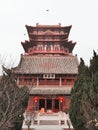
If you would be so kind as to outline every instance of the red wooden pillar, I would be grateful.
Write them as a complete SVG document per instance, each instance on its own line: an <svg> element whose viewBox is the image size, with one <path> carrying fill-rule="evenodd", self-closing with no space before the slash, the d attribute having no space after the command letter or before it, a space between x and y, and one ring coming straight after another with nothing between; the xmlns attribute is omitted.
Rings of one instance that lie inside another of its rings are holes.
<svg viewBox="0 0 98 130"><path fill-rule="evenodd" d="M25 84L24 77L22 77L22 85L24 85Z"/></svg>
<svg viewBox="0 0 98 130"><path fill-rule="evenodd" d="M34 85L34 79L33 77L31 83L32 81L32 85Z"/></svg>
<svg viewBox="0 0 98 130"><path fill-rule="evenodd" d="M66 84L66 77L64 80L64 84Z"/></svg>
<svg viewBox="0 0 98 130"><path fill-rule="evenodd" d="M52 111L54 111L54 99L52 99Z"/></svg>
<svg viewBox="0 0 98 130"><path fill-rule="evenodd" d="M38 110L38 104L39 98L38 97L34 97L34 99L36 110Z"/></svg>
<svg viewBox="0 0 98 130"><path fill-rule="evenodd" d="M64 98L63 97L59 97L59 110L62 111L62 107L64 107L62 105L64 104L62 104L64 100Z"/></svg>
<svg viewBox="0 0 98 130"><path fill-rule="evenodd" d="M37 76L37 87L39 84L39 78Z"/></svg>
<svg viewBox="0 0 98 130"><path fill-rule="evenodd" d="M45 111L47 111L47 99L45 97Z"/></svg>

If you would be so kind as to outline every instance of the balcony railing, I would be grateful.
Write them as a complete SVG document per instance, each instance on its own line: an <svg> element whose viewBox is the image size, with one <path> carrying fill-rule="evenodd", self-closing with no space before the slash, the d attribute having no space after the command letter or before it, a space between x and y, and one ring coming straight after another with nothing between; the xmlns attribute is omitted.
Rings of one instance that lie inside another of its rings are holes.
<svg viewBox="0 0 98 130"><path fill-rule="evenodd" d="M46 85L51 86L58 86L69 85L73 85L73 83L71 82L65 82L67 83L63 82L60 84L60 82L49 82L43 83L45 82L39 82L38 86L39 86L39 87L43 85L44 86L48 86ZM19 82L19 85L34 86L38 87L37 86L38 85L31 83L33 82Z"/></svg>
<svg viewBox="0 0 98 130"><path fill-rule="evenodd" d="M58 51L54 50L56 51L52 50L31 50L33 51L29 52L29 54L39 54L43 53L44 54L48 53L49 55L49 53L56 54L54 53L60 54L64 54L68 55L70 53L63 50L56 50Z"/></svg>

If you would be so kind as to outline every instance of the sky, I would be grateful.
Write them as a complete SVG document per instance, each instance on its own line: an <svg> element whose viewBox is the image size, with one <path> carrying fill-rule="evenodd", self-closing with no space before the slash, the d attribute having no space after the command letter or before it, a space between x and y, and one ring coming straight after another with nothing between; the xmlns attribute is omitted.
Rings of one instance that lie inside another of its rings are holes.
<svg viewBox="0 0 98 130"><path fill-rule="evenodd" d="M98 0L0 0L0 65L4 65L8 67L17 66L20 60L20 55L24 53L24 51L21 45L21 41L24 42L22 41L28 40L28 35L26 30L25 25L35 26L37 24L36 23L49 25L50 24L54 25L55 24L61 23L62 26L67 26L72 25L71 32L70 30L69 40L71 40L76 43L76 45L73 51L73 55L77 54L79 60L81 56L84 60L86 65L89 65L89 61L93 54L93 50L95 50L98 54L98 4ZM49 11L45 10L49 9Z"/></svg>

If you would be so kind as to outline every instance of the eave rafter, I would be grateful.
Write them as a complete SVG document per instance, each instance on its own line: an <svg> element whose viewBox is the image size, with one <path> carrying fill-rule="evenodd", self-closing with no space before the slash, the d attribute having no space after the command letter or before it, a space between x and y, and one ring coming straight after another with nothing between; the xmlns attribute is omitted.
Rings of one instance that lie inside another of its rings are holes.
<svg viewBox="0 0 98 130"><path fill-rule="evenodd" d="M22 45L26 53L28 50L28 48L32 47L32 45L30 41L24 41L26 42L21 42Z"/></svg>

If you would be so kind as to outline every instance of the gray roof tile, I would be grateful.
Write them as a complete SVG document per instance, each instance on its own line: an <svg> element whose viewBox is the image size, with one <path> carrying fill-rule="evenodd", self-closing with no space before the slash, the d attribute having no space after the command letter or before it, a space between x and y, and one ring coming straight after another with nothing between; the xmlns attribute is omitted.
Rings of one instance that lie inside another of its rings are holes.
<svg viewBox="0 0 98 130"><path fill-rule="evenodd" d="M76 56L38 56L22 55L20 64L18 65L19 66L13 69L14 73L27 74L50 74L48 73L57 74L77 74L78 72L78 60Z"/></svg>

